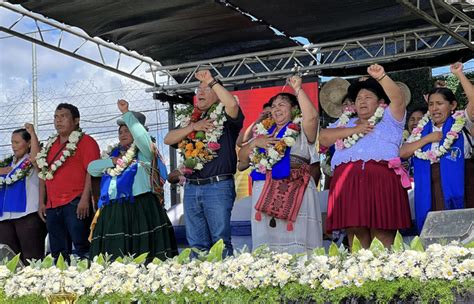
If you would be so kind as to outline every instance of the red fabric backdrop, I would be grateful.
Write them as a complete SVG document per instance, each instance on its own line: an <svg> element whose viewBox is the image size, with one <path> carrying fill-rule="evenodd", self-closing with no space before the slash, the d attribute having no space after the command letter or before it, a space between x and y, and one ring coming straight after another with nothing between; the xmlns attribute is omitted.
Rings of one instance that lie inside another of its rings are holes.
<svg viewBox="0 0 474 304"><path fill-rule="evenodd" d="M244 131L251 123L257 119L262 110L262 106L273 96L280 92L294 93L290 86L278 86L276 87L262 88L258 88L246 90L238 91L233 91L232 94L237 96L242 110L245 116L244 126L242 130ZM318 109L318 82L313 82L311 83L304 83L303 88Z"/></svg>

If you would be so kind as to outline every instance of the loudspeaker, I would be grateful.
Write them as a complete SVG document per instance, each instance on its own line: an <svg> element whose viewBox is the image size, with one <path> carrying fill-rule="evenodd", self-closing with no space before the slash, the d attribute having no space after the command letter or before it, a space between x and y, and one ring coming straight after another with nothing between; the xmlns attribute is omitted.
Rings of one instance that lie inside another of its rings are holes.
<svg viewBox="0 0 474 304"><path fill-rule="evenodd" d="M4 244L0 244L0 260L2 260L2 262L5 258L9 258L7 259L10 260L14 257L17 255L16 254L8 245ZM24 267L24 265L21 260L18 262L18 266L20 267Z"/></svg>
<svg viewBox="0 0 474 304"><path fill-rule="evenodd" d="M458 209L456 210L435 211L429 212L422 230L420 237L425 245L428 245L433 243L448 242L448 243L454 240L459 241L464 244L474 241L474 209Z"/></svg>

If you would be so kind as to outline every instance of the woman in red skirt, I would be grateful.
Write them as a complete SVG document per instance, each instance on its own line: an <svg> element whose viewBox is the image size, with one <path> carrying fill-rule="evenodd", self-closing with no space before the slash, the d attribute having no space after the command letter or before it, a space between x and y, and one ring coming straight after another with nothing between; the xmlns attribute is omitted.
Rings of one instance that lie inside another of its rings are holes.
<svg viewBox="0 0 474 304"><path fill-rule="evenodd" d="M406 111L403 93L397 85L385 72L382 66L375 64L368 67L368 73L372 78L351 85L348 90L349 95L355 102L357 117L351 118L344 113L337 122L320 132L320 144L328 147L335 144L336 150L331 162L334 173L330 186L326 227L328 232L345 229L348 234L350 247L355 234L364 248L369 248L372 239L376 237L388 248L392 244L397 229L409 228L411 224L407 190L411 186L407 172L402 167L399 156L399 149L405 122Z"/></svg>

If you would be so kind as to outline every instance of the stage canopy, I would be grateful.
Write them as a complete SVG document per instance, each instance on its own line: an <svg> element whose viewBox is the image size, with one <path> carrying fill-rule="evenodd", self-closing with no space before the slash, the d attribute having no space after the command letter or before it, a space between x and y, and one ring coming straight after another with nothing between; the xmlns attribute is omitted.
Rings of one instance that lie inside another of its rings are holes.
<svg viewBox="0 0 474 304"><path fill-rule="evenodd" d="M26 9L63 23L81 28L92 37L98 37L150 57L164 65L178 68L184 64L192 71L191 62L199 62L223 57L297 47L301 47L302 37L313 44L322 44L340 41L338 45L331 46L334 50L322 52L315 58L307 57L308 62L314 58L321 65L322 75L345 75L361 73L366 68L352 63L362 59L365 67L372 57L374 62L381 51L393 57L385 62L388 69L406 69L428 65L433 66L445 65L461 59L465 61L473 57L473 50L468 47L472 39L472 23L473 11L463 11L461 7L451 6L440 0L427 1L387 0L356 0L334 1L304 0L283 1L279 0L267 1L241 0L224 1L180 0L156 1L134 0L77 0L73 1L37 0L22 1L11 0L10 3L19 4ZM258 67L258 61L250 62L248 71L231 74L236 77L244 73L256 74L273 70L277 62L272 56L267 63L267 67ZM447 39L421 31L408 42L402 37L413 37L411 32L432 26ZM358 41L350 40L359 37L381 37L387 35L383 42L364 45ZM380 51L380 45L398 35L393 44L385 46ZM174 77L179 80L187 77L174 70ZM446 50L433 52L442 43ZM449 37L449 31L456 33L459 37ZM463 23L456 28L454 23L462 19ZM455 30L467 25L467 31ZM224 66L229 63L216 63L216 67ZM352 60L350 64L343 63L345 59ZM465 39L464 48L459 38ZM304 59L300 59L302 65L307 64ZM409 51L420 54L412 56ZM462 46L448 48L454 44ZM400 52L406 52L405 56L400 56ZM238 62L241 57L232 59ZM226 72L232 72L232 66Z"/></svg>

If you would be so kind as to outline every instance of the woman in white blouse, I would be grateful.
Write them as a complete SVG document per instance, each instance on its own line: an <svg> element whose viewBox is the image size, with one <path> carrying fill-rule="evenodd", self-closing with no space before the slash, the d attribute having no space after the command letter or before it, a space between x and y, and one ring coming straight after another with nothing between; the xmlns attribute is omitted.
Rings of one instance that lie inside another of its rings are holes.
<svg viewBox="0 0 474 304"><path fill-rule="evenodd" d="M31 146L31 137L36 136L32 124L25 124L25 129L20 129L16 130L12 133L11 142L13 155L3 160L0 165L0 243L8 245L15 253L21 253L21 259L24 263L31 259L41 259L44 255L46 230L46 226L37 213L38 209L39 195L39 184L38 171L34 159L39 150L39 146Z"/></svg>

